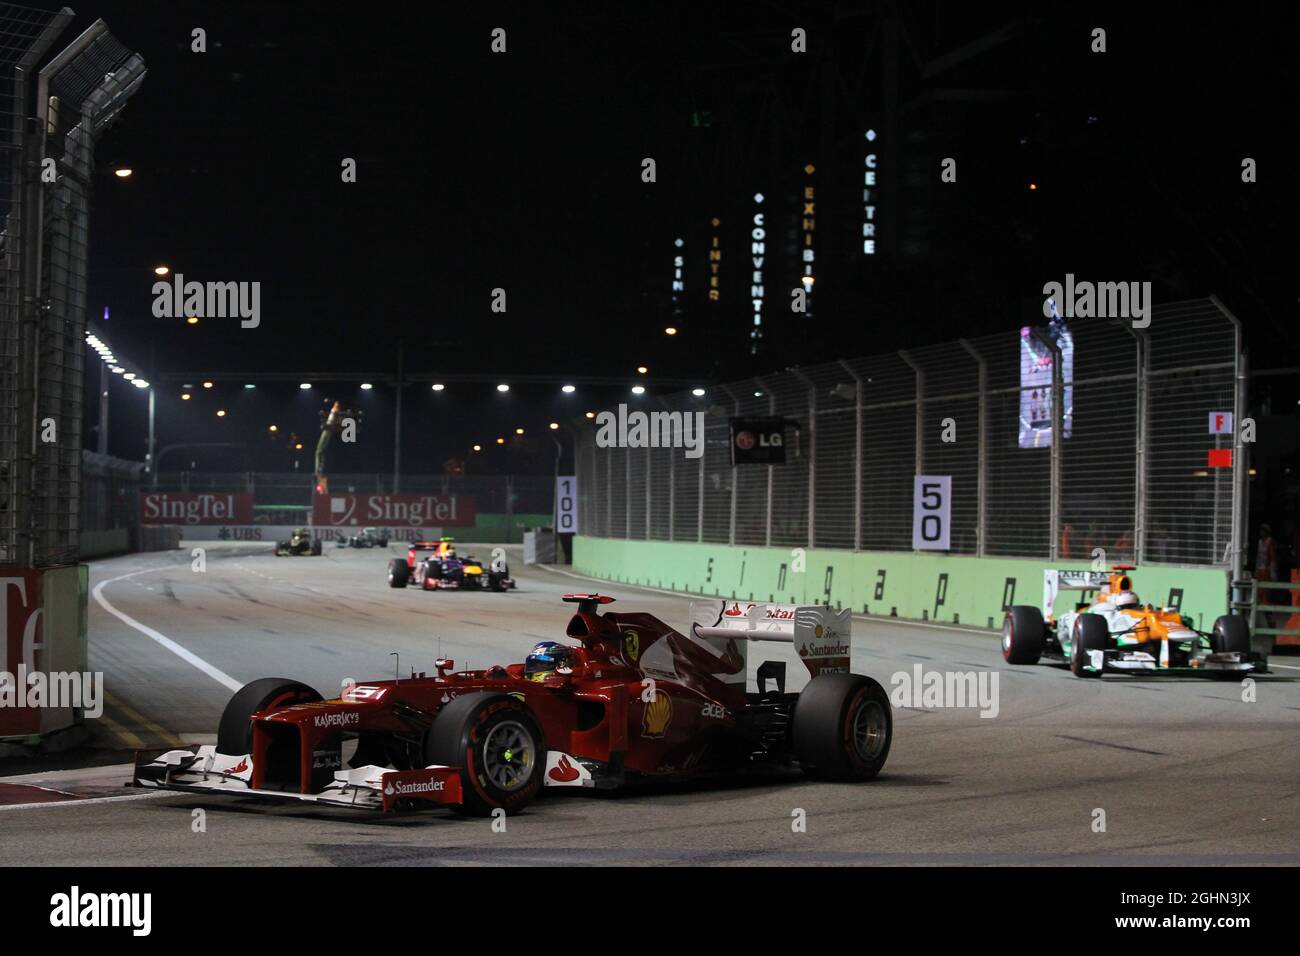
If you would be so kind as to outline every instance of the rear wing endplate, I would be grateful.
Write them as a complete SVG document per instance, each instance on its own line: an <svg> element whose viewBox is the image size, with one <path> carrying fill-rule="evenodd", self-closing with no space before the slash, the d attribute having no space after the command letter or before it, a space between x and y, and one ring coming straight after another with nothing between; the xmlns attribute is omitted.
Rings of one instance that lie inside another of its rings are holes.
<svg viewBox="0 0 1300 956"><path fill-rule="evenodd" d="M691 636L706 642L719 654L725 653L728 643L735 642L735 648L747 658L747 646L749 641L766 641L792 644L812 676L822 673L848 673L850 666L851 644L851 613L850 609L836 610L827 606L760 603L716 600L691 602ZM743 680L745 672L743 668L739 676Z"/></svg>

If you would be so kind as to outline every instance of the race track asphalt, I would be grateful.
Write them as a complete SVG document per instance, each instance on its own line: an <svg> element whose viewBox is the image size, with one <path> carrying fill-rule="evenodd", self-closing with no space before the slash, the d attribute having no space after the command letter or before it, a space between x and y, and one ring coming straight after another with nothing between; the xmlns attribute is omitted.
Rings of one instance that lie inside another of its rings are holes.
<svg viewBox="0 0 1300 956"><path fill-rule="evenodd" d="M330 549L320 558L275 558L267 545L207 544L206 571L194 571L189 551L124 557L91 564L90 666L104 672L109 699L104 717L92 723L96 750L52 760L53 771L0 759L0 865L197 865L734 864L1299 864L1300 845L1300 657L1276 657L1274 673L1257 678L1254 702L1244 701L1242 684L1195 678L1081 680L1055 666L1007 667L994 634L863 618L853 621L853 667L890 687L899 672L987 672L998 676L998 713L984 718L976 708L896 707L893 747L882 777L865 785L819 784L793 778L604 795L551 791L496 833L489 822L436 812L384 817L239 799L218 800L124 789L131 747L214 741L215 727L233 685L265 676L293 676L329 693L345 678L385 678L400 669L430 670L439 653L469 668L516 661L538 640L560 638L571 608L558 599L567 590L598 590L618 598L617 610L640 609L682 628L690 598L524 567L511 549L519 590L506 594L396 592L385 585L383 551ZM768 644L751 656L751 671L764 657L784 660L796 690L807 673L788 646ZM206 813L206 833L191 827L197 809ZM53 802L29 803L21 794L44 794ZM803 810L804 833L791 826Z"/></svg>

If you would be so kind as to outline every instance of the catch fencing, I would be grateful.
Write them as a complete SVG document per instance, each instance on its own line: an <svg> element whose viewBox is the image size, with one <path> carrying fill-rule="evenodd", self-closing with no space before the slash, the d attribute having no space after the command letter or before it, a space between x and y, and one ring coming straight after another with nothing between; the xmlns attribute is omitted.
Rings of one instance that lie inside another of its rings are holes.
<svg viewBox="0 0 1300 956"><path fill-rule="evenodd" d="M59 566L77 560L81 519L81 456L90 197L97 174L93 148L141 84L146 73L142 59L115 39L101 19L94 22L69 45L40 66L74 14L67 8L54 12L0 2L0 563L31 567Z"/></svg>
<svg viewBox="0 0 1300 956"><path fill-rule="evenodd" d="M704 455L688 458L682 448L600 447L590 426L577 439L579 533L597 537L874 551L912 551L914 475L951 476L950 553L961 555L1240 567L1246 467L1240 435L1244 380L1239 323L1216 299L1157 306L1143 330L1124 320L1076 319L1065 336L1037 327L786 371L713 387L702 398L688 393L630 402L635 409L705 413ZM785 464L732 466L730 417L780 416L788 420Z"/></svg>

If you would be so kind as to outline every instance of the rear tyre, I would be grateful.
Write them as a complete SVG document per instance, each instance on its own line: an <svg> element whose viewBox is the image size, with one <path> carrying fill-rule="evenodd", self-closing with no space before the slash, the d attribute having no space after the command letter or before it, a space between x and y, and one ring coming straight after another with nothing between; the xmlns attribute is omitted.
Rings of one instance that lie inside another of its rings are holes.
<svg viewBox="0 0 1300 956"><path fill-rule="evenodd" d="M535 798L541 789L546 761L546 749L540 729L523 702L506 694L480 692L459 696L441 709L425 738L424 753L427 763L454 767L460 771L463 799L459 811L467 815L488 816L498 807L515 814Z"/></svg>
<svg viewBox="0 0 1300 956"><path fill-rule="evenodd" d="M1106 649L1109 642L1109 627L1104 617L1094 614L1081 613L1075 620L1073 628L1073 644L1071 656L1071 670L1076 677L1087 678L1100 678L1101 672L1085 669L1091 662L1089 651Z"/></svg>
<svg viewBox="0 0 1300 956"><path fill-rule="evenodd" d="M310 552L313 556L318 556L322 554L322 544L320 539L312 540Z"/></svg>
<svg viewBox="0 0 1300 956"><path fill-rule="evenodd" d="M246 685L233 695L223 712L218 729L217 752L231 756L237 756L252 753L252 717L259 712L272 708L288 706L294 704L320 702L323 698L316 690L300 682L289 679L270 677L256 680Z"/></svg>
<svg viewBox="0 0 1300 956"><path fill-rule="evenodd" d="M1046 630L1042 614L1037 608L1029 606L1011 606L1005 614L1002 635L1002 652L1005 660L1012 664L1037 664L1045 645Z"/></svg>
<svg viewBox="0 0 1300 956"><path fill-rule="evenodd" d="M1249 653L1251 649L1250 630L1245 618L1239 615L1223 615L1216 619L1210 637L1211 651L1216 653L1229 652Z"/></svg>
<svg viewBox="0 0 1300 956"><path fill-rule="evenodd" d="M404 559L397 558L390 561L387 574L389 586L393 588L404 588L407 584L410 578L411 570L407 563Z"/></svg>
<svg viewBox="0 0 1300 956"><path fill-rule="evenodd" d="M886 761L892 738L892 713L888 696L879 683L866 676L850 674L823 674L813 678L802 691L795 706L792 731L792 749L805 774L812 779L840 781L866 781L876 776Z"/></svg>

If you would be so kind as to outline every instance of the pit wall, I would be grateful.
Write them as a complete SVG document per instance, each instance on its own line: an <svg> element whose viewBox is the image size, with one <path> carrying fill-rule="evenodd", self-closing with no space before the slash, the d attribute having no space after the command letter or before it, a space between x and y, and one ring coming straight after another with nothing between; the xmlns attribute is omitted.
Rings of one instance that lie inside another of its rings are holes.
<svg viewBox="0 0 1300 956"><path fill-rule="evenodd" d="M829 604L863 614L1000 629L1004 608L1012 604L1042 605L1043 571L1052 567L1087 570L1091 563L1083 559L1054 562L899 552L854 552L824 549L804 549L804 571L796 572L797 549L729 546L720 544L634 541L575 536L573 552L573 570L596 578L681 592L765 602ZM1180 607L1198 630L1210 630L1216 617L1227 612L1229 585L1227 570L1148 565L1133 572L1136 591L1144 603ZM1057 600L1057 611L1068 610L1078 594L1066 591Z"/></svg>

